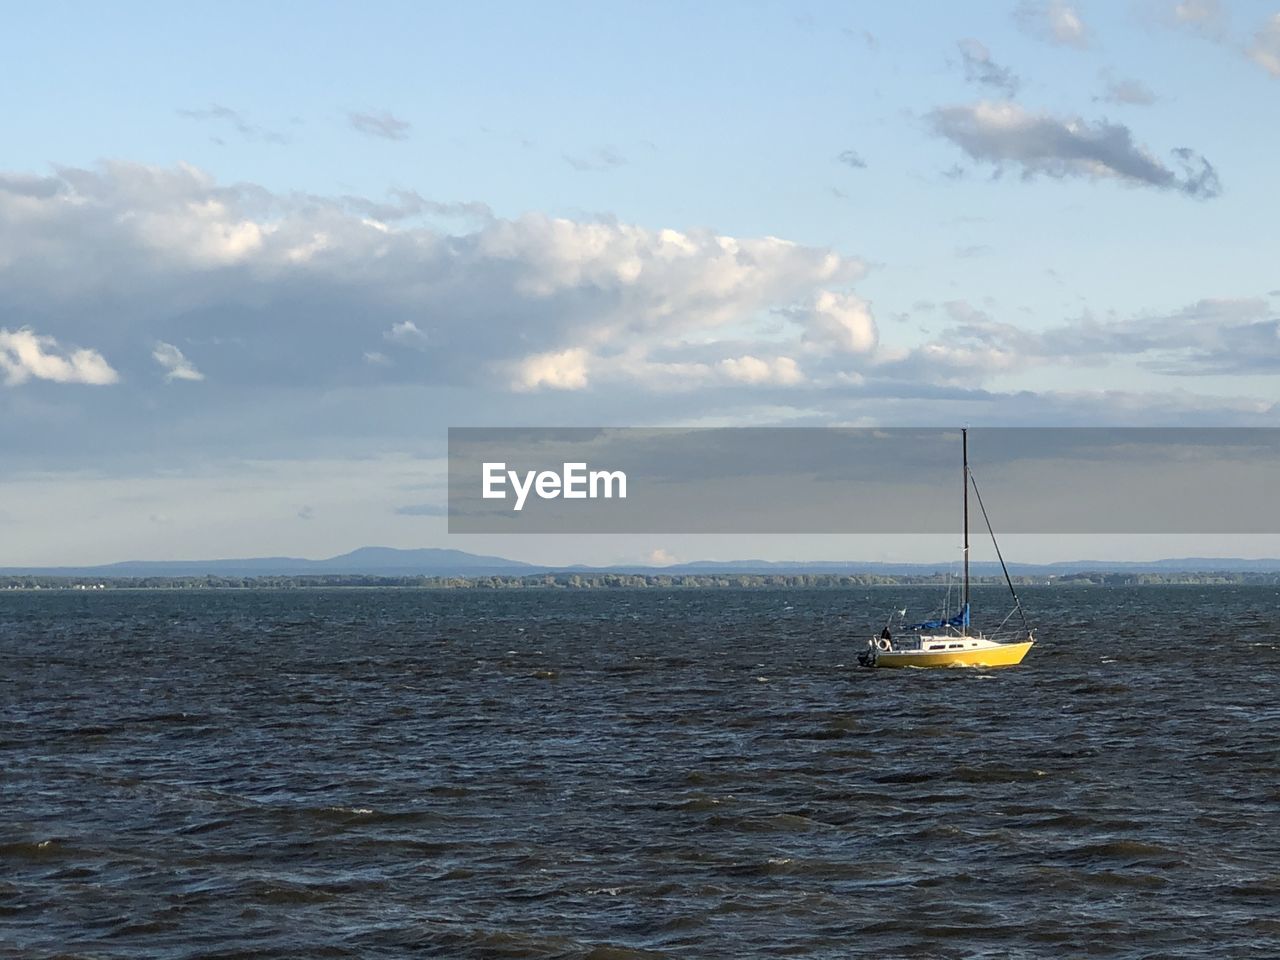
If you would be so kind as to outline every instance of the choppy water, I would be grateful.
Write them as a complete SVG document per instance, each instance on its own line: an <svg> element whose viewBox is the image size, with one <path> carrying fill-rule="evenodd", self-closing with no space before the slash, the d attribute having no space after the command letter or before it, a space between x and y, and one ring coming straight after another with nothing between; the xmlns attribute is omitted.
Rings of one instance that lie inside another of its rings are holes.
<svg viewBox="0 0 1280 960"><path fill-rule="evenodd" d="M1274 588L1027 590L1043 641L1019 669L859 672L853 651L893 605L928 606L919 591L344 592L0 594L0 955L28 957L682 957L1280 957L1280 637L1280 596Z"/></svg>

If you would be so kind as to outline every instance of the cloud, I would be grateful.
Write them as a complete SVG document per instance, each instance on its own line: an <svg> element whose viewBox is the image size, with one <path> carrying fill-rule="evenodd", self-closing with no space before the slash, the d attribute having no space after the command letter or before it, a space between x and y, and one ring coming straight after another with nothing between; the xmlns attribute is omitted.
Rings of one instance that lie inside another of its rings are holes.
<svg viewBox="0 0 1280 960"><path fill-rule="evenodd" d="M945 304L953 324L930 341L904 355L886 360L879 368L882 373L904 377L928 376L941 382L962 383L982 382L994 375L1040 367L1102 366L1120 361L1135 362L1149 370L1174 377L1280 373L1280 320L1270 314L1267 302L1260 298L1219 298L1201 300L1171 312L1157 312L1129 318L1101 320L1087 313L1072 321L1037 331L998 321L962 300Z"/></svg>
<svg viewBox="0 0 1280 960"><path fill-rule="evenodd" d="M1106 90L1101 99L1114 104L1136 106L1148 106L1154 104L1158 98L1147 86L1140 81L1133 79L1127 79L1115 80L1107 80Z"/></svg>
<svg viewBox="0 0 1280 960"><path fill-rule="evenodd" d="M1079 118L1063 118L1031 112L1017 104L982 102L976 104L945 107L933 111L928 117L935 131L962 149L972 160L995 165L998 172L1009 167L1019 170L1025 179L1040 175L1058 178L1112 179L1129 184L1179 192L1187 196L1204 199L1216 197L1221 190L1216 170L1203 156L1183 146L1170 151L1181 171L1172 170L1135 142L1128 127L1105 121L1090 123Z"/></svg>
<svg viewBox="0 0 1280 960"><path fill-rule="evenodd" d="M676 556L663 548L655 548L648 553L645 558L645 564L656 567L677 565L680 562Z"/></svg>
<svg viewBox="0 0 1280 960"><path fill-rule="evenodd" d="M1010 97L1016 95L1020 82L1019 78L1008 69L999 65L993 61L987 48L978 40L971 38L960 40L957 45L961 55L966 80L971 83L990 87L1000 90Z"/></svg>
<svg viewBox="0 0 1280 960"><path fill-rule="evenodd" d="M626 158L613 148L608 146L604 146L584 154L567 154L563 156L565 162L578 171L587 172L604 172L626 165Z"/></svg>
<svg viewBox="0 0 1280 960"><path fill-rule="evenodd" d="M780 312L803 327L802 343L826 353L853 354L867 354L875 350L878 343L878 330L868 302L852 294L821 291L810 304L802 307L794 307Z"/></svg>
<svg viewBox="0 0 1280 960"><path fill-rule="evenodd" d="M97 171L67 167L58 168L52 177L0 180L0 268L11 287L36 287L43 305L78 298L87 291L119 290L124 295L139 285L154 287L159 277L189 268L208 269L244 262L260 251L275 226L261 203L269 203L265 192L251 188L223 189L199 169L183 164L170 168L110 162ZM91 261L75 258L76 251L93 256Z"/></svg>
<svg viewBox="0 0 1280 960"><path fill-rule="evenodd" d="M263 142L281 145L287 144L291 141L285 134L251 123L239 112L228 107L215 103L204 109L178 109L178 115L187 119L203 121L213 121L228 124L246 140Z"/></svg>
<svg viewBox="0 0 1280 960"><path fill-rule="evenodd" d="M1206 298L1168 314L1157 314L1137 320L1129 343L1149 353L1147 365L1166 374L1184 376L1261 373L1266 374L1280 373L1280 321L1263 298Z"/></svg>
<svg viewBox="0 0 1280 960"><path fill-rule="evenodd" d="M396 223L420 217L433 217L471 219L481 222L493 219L493 214L488 205L477 202L459 202L445 203L428 200L415 191L399 189L389 191L390 201L376 201L363 197L348 195L341 197L341 203L346 208L376 222L387 223Z"/></svg>
<svg viewBox="0 0 1280 960"><path fill-rule="evenodd" d="M1254 34L1247 51L1248 57L1274 77L1280 77L1280 12L1271 16Z"/></svg>
<svg viewBox="0 0 1280 960"><path fill-rule="evenodd" d="M848 149L840 153L837 157L838 161L853 169L864 169L867 164L861 155L852 149Z"/></svg>
<svg viewBox="0 0 1280 960"><path fill-rule="evenodd" d="M771 384L780 385L793 385L802 383L806 378L792 358L782 356L770 359L762 359L755 356L747 355L739 357L722 359L718 365L719 371L730 380L753 385Z"/></svg>
<svg viewBox="0 0 1280 960"><path fill-rule="evenodd" d="M528 391L543 387L560 390L582 390L588 385L588 353L580 347L563 351L535 354L522 359L516 366L516 373L511 385L515 391Z"/></svg>
<svg viewBox="0 0 1280 960"><path fill-rule="evenodd" d="M841 29L842 34L848 39L857 41L864 45L868 51L876 51L879 47L879 42L875 35L868 30L862 29L861 30L846 26Z"/></svg>
<svg viewBox="0 0 1280 960"><path fill-rule="evenodd" d="M431 503L421 503L395 507L393 512L397 515L410 516L428 516L435 517L448 515L447 506Z"/></svg>
<svg viewBox="0 0 1280 960"><path fill-rule="evenodd" d="M1280 78L1280 13L1272 13L1245 38L1231 37L1227 9L1217 0L1184 0L1173 5L1169 12L1169 18L1173 25L1188 28L1210 41L1226 46L1233 52L1246 58L1274 77Z"/></svg>
<svg viewBox="0 0 1280 960"><path fill-rule="evenodd" d="M167 382L175 380L201 381L205 378L184 355L178 347L162 341L156 343L152 355L154 360L167 371L164 378Z"/></svg>
<svg viewBox="0 0 1280 960"><path fill-rule="evenodd" d="M104 385L116 383L119 379L118 374L96 350L86 349L63 350L54 337L37 335L29 328L14 330L0 328L0 369L4 374L6 384L12 386L24 383L34 378L60 383L72 383L92 385Z"/></svg>
<svg viewBox="0 0 1280 960"><path fill-rule="evenodd" d="M348 112L348 121L350 126L359 132L368 136L396 141L407 140L412 125L407 121L401 119L386 111L377 112Z"/></svg>
<svg viewBox="0 0 1280 960"><path fill-rule="evenodd" d="M1227 14L1220 0L1182 0L1172 5L1170 12L1173 21L1176 25L1185 26L1195 30L1208 38L1218 40L1224 38L1227 30Z"/></svg>
<svg viewBox="0 0 1280 960"><path fill-rule="evenodd" d="M385 340L404 346L421 348L427 344L429 337L411 320L403 320L394 324L383 335Z"/></svg>
<svg viewBox="0 0 1280 960"><path fill-rule="evenodd" d="M499 217L472 205L440 203L447 213L380 220L367 215L377 199L275 193L253 184L222 185L197 168L110 163L94 169L59 168L48 176L0 173L0 316L22 318L47 337L39 352L73 365L74 345L91 344L118 389L98 392L88 405L71 390L0 390L1 471L59 463L117 463L129 456L150 468L159 449L172 459L230 451L236 456L367 456L410 447L460 409L480 422L504 422L515 411L532 422L686 422L692 417L732 422L839 416L927 422L951 399L994 417L1007 398L979 387L998 371L1113 363L1130 354L1156 375L1190 376L1225 369L1269 369L1268 315L1203 309L1196 320L1164 319L1184 346L1163 339L1156 321L1109 325L1086 318L1037 332L949 305L952 333L938 334L932 321L921 344L913 332L893 323L896 343L884 343L872 306L854 287L868 269L860 259L778 238L729 236L707 229L652 229L607 218ZM159 400L157 344L180 344L207 380L199 390L170 390ZM112 433L110 425L146 415L159 401L168 414L144 440ZM1074 399L1019 400L1019 413L1068 416ZM278 508L290 520L299 503L324 504L331 499L298 491ZM419 207L419 200L392 196L392 208ZM429 335L431 349L404 349L412 342ZM378 506L389 516L397 501Z"/></svg>
<svg viewBox="0 0 1280 960"><path fill-rule="evenodd" d="M1024 0L1015 11L1015 20L1022 29L1030 35L1054 44L1083 48L1090 44L1091 36L1088 28L1075 8L1061 0L1049 0L1042 2L1035 0Z"/></svg>
<svg viewBox="0 0 1280 960"><path fill-rule="evenodd" d="M727 382L711 372L720 360L777 353L766 342L773 311L812 302L821 290L846 287L866 272L861 260L771 237L728 237L709 230L650 229L607 219L566 219L531 213L512 219L494 217L482 204L438 204L413 195L392 197L396 210L440 211L447 222L368 216L375 201L275 193L253 184L222 185L194 166L167 168L112 162L95 169L60 168L48 177L6 175L0 182L0 308L10 316L49 316L44 331L73 343L89 338L127 364L150 355L158 343L200 344L199 371L222 391L257 386L325 388L349 382L504 387L525 391L581 390L595 384L668 378L669 367L651 356L674 338L694 338L706 347L706 383ZM392 351L389 347L424 346L429 336L431 349Z"/></svg>

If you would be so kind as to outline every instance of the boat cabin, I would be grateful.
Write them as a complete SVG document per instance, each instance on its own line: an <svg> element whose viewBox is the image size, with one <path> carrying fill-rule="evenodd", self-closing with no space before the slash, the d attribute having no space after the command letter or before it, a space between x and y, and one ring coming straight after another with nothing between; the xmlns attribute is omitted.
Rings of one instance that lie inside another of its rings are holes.
<svg viewBox="0 0 1280 960"><path fill-rule="evenodd" d="M913 637L894 638L893 645L894 650L909 651L919 651L929 653L977 649L983 648L991 645L991 641L979 634L963 635L957 633L946 635L921 635Z"/></svg>

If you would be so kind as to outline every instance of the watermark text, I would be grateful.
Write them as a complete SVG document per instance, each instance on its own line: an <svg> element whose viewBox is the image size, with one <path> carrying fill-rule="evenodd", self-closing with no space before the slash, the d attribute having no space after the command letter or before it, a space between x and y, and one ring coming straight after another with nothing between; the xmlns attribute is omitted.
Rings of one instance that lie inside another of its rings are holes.
<svg viewBox="0 0 1280 960"><path fill-rule="evenodd" d="M625 472L618 470L589 470L586 462L564 462L561 472L550 470L527 470L522 473L508 468L506 462L484 462L482 466L483 484L482 495L483 499L508 499L508 484L514 494L514 512L522 510L531 491L541 500L614 498L625 499L627 495L627 480Z"/></svg>

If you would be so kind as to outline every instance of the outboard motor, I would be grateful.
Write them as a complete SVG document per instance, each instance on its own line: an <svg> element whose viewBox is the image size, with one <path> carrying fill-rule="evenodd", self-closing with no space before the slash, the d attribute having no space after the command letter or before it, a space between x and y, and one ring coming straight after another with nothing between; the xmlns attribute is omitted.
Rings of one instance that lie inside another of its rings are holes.
<svg viewBox="0 0 1280 960"><path fill-rule="evenodd" d="M876 640L869 640L866 649L857 655L859 665L866 667L874 667L877 654Z"/></svg>

